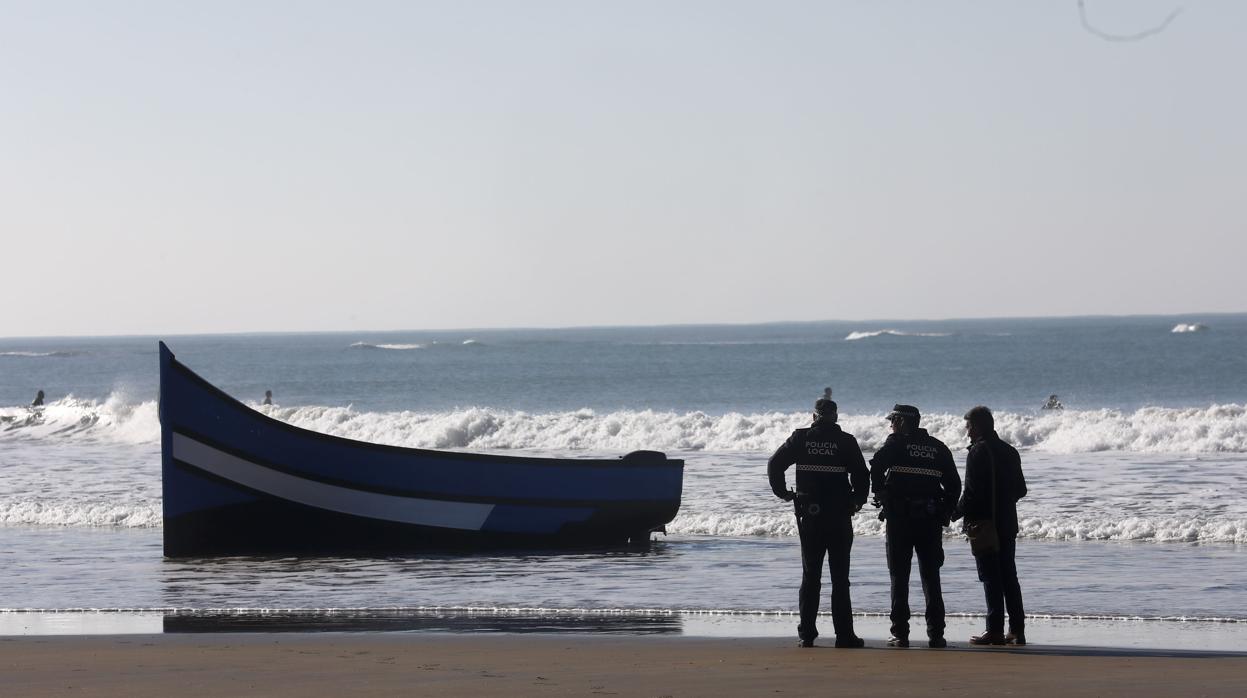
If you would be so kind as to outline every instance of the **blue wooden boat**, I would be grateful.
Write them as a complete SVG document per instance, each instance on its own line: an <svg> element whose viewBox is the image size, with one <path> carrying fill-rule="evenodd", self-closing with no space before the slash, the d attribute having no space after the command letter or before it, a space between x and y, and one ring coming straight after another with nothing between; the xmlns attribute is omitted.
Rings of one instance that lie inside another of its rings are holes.
<svg viewBox="0 0 1247 698"><path fill-rule="evenodd" d="M164 549L165 556L222 555L260 552L395 552L420 550L642 544L676 516L680 503L684 461L643 450L615 459L556 459L434 451L366 443L302 429L267 416L242 404L180 364L162 341L160 345L160 414L162 442Z"/></svg>

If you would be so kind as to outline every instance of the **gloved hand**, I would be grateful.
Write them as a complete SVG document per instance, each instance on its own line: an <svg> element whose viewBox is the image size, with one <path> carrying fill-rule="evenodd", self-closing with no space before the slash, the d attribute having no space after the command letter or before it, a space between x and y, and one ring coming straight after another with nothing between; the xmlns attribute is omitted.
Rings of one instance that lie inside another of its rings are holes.
<svg viewBox="0 0 1247 698"><path fill-rule="evenodd" d="M792 501L796 496L795 492L791 490L785 490L782 492L776 492L776 496L787 502Z"/></svg>

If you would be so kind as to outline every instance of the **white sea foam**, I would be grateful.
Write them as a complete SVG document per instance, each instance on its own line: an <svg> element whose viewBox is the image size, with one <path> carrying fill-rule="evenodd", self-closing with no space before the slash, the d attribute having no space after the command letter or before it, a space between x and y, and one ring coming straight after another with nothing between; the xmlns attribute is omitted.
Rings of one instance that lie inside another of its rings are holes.
<svg viewBox="0 0 1247 698"><path fill-rule="evenodd" d="M590 409L542 413L476 407L437 412L362 412L348 406L254 406L256 410L300 427L357 440L420 448L484 450L596 451L603 452L648 449L671 451L769 452L796 428L809 425L805 412L730 413L718 415L697 411L624 410L600 413ZM1047 411L1040 414L998 413L995 422L1002 437L1022 449L1046 453L1124 452L1190 454L1247 451L1247 405L1225 404L1198 408L1147 407L1132 411L1106 409ZM37 409L25 407L0 408L0 439L103 439L135 444L160 440L156 400L135 402L116 392L102 402L69 396ZM842 426L856 436L865 451L881 447L889 432L881 414L842 416ZM924 416L924 426L934 435L954 447L965 443L963 416L937 413Z"/></svg>
<svg viewBox="0 0 1247 698"><path fill-rule="evenodd" d="M91 527L148 528L162 526L162 510L160 500L134 503L117 503L109 501L80 501L72 499L37 500L15 499L0 499L0 525L21 525Z"/></svg>
<svg viewBox="0 0 1247 698"><path fill-rule="evenodd" d="M0 357L26 357L30 358L51 357L65 357L76 356L80 352L70 351L54 351L46 352L24 351L5 351L0 353Z"/></svg>
<svg viewBox="0 0 1247 698"><path fill-rule="evenodd" d="M951 333L919 332L908 332L891 329L882 329L884 330L864 331L855 331L848 334L844 339L846 341L853 341L884 336L911 337L946 337L951 336Z"/></svg>
<svg viewBox="0 0 1247 698"><path fill-rule="evenodd" d="M446 343L435 341L424 343L369 343L360 341L352 343L347 347L350 349L404 351L451 347L457 346L466 347L483 346L478 340L470 338L456 343Z"/></svg>
<svg viewBox="0 0 1247 698"><path fill-rule="evenodd" d="M1147 542L1182 542L1247 544L1247 519L1212 519L1145 516L1121 518L1085 516L1079 517L1052 513L1037 517L1024 517L1020 523L1020 537L1026 539L1067 541L1074 540L1093 540ZM104 500L99 501L67 499L40 500L0 499L0 525L22 525L88 527L151 528L162 526L161 504L158 500L121 503ZM782 506L779 512L726 514L691 511L686 507L666 528L671 535L702 535L720 537L793 537L797 535L794 517ZM882 536L883 523L870 510L853 517L854 531L857 536ZM945 537L953 540L960 536L955 526L947 530Z"/></svg>
<svg viewBox="0 0 1247 698"><path fill-rule="evenodd" d="M1172 328L1171 332L1180 334L1202 332L1208 330L1208 326L1201 323L1179 323Z"/></svg>
<svg viewBox="0 0 1247 698"><path fill-rule="evenodd" d="M8 439L99 439L127 443L141 443L159 440L160 434L157 404L155 400L131 401L122 390L113 393L103 401L80 399L70 395L38 408L22 407L0 408L0 441Z"/></svg>
<svg viewBox="0 0 1247 698"><path fill-rule="evenodd" d="M809 424L806 413L707 414L702 412L618 411L600 414L588 409L568 412L538 413L480 408L431 413L409 412L366 413L347 407L266 407L270 415L299 426L354 439L421 448L627 451L641 449L676 451L769 451L795 428ZM1196 408L1143 408L1130 413L1114 410L1062 411L1058 414L1029 415L1004 413L997 416L997 427L1003 437L1022 448L1043 452L1068 453L1111 451L1154 453L1247 452L1247 407L1233 404ZM854 433L865 450L875 450L889 435L882 414L843 418L844 429ZM962 415L934 414L923 419L931 433L955 446L965 441Z"/></svg>
<svg viewBox="0 0 1247 698"><path fill-rule="evenodd" d="M374 344L362 342L355 342L348 346L353 349L397 350L414 350L426 348L429 345L414 343L401 343L379 344Z"/></svg>
<svg viewBox="0 0 1247 698"><path fill-rule="evenodd" d="M99 615L160 614L164 616L196 618L261 616L272 618L360 617L367 618L418 617L429 615L439 618L458 616L485 620L499 616L534 616L558 619L588 616L636 618L659 616L667 617L768 619L796 617L799 610L768 608L690 608L621 606L607 607L578 606L574 607L538 606L517 603L510 605L392 605L376 606L358 605L285 607L263 606L197 607L159 606L91 607L0 607L0 614L19 616L31 614ZM1247 618L1198 615L1134 615L1094 613L1067 613L1035 612L1027 610L1027 619L1090 621L1222 624L1226 625L1247 624ZM855 610L852 615L858 618L887 618L886 612ZM984 614L977 612L947 612L946 616L952 618L981 618Z"/></svg>

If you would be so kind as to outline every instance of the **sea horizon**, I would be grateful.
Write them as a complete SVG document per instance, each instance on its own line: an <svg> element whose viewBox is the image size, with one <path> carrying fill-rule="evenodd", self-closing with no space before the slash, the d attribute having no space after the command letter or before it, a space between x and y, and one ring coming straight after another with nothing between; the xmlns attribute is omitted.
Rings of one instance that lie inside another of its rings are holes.
<svg viewBox="0 0 1247 698"><path fill-rule="evenodd" d="M357 333L369 334L440 333L463 333L497 331L553 331L724 328L861 324L882 324L895 323L908 325L1008 321L1046 321L1113 319L1183 318L1197 321L1210 318L1247 316L1247 310L1235 311L1217 311L1113 313L1087 313L1044 315L1010 315L958 316L927 318L884 317L880 318L836 318L805 320L793 319L754 321L663 322L657 323L550 324L469 326L415 327L388 329L363 328L341 329L218 330L204 331L93 333L30 335L17 334L0 336L0 341L72 339L119 339L239 336L335 335Z"/></svg>

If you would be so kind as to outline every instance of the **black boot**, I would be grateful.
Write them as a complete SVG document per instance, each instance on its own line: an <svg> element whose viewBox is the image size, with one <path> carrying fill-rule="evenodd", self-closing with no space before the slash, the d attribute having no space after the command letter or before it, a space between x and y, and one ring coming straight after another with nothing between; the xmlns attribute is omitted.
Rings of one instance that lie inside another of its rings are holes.
<svg viewBox="0 0 1247 698"><path fill-rule="evenodd" d="M988 631L981 634L970 638L969 643L975 646L1000 645L1006 645L1006 637L998 631Z"/></svg>

